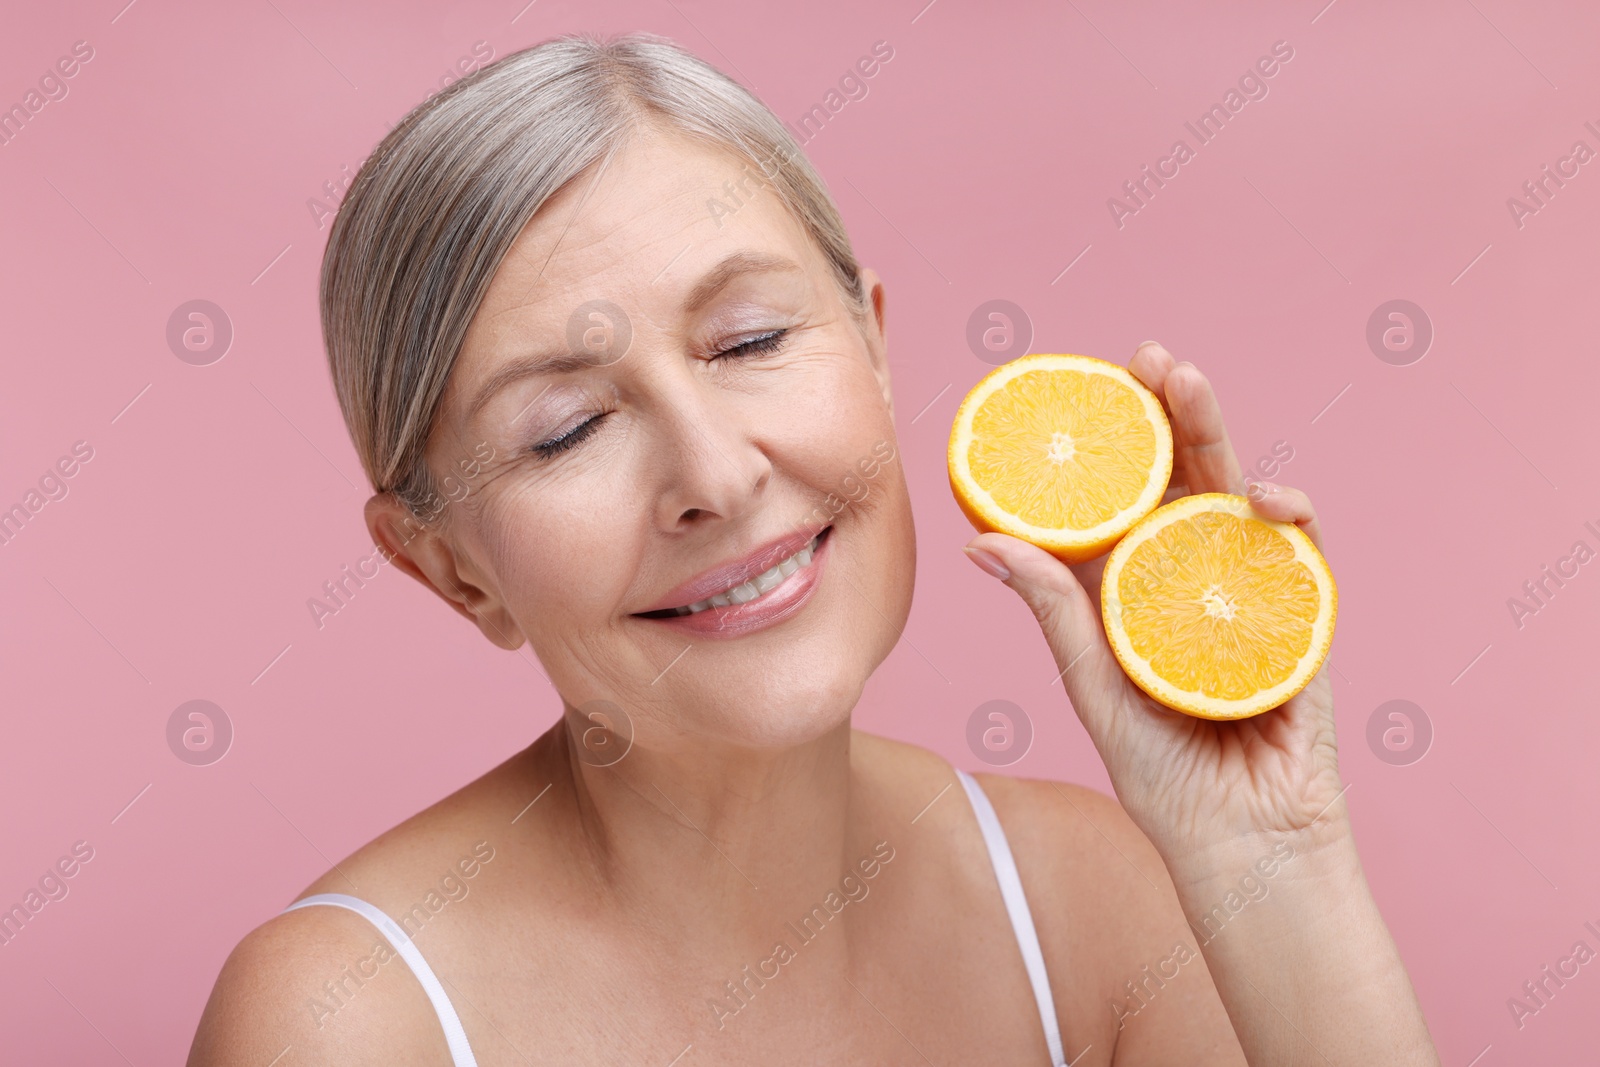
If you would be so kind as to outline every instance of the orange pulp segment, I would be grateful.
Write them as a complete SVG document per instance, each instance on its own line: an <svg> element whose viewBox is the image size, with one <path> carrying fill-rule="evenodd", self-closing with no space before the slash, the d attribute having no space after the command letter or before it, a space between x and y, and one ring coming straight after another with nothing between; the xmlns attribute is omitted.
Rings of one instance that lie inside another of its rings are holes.
<svg viewBox="0 0 1600 1067"><path fill-rule="evenodd" d="M1305 687L1320 668L1330 649L1337 609L1337 590L1329 566L1308 536L1295 525L1258 517L1244 496L1212 493L1181 497L1151 513L1115 546L1101 577L1102 616L1110 645L1127 675L1147 694L1169 708L1206 719L1241 719L1276 708Z"/></svg>
<svg viewBox="0 0 1600 1067"><path fill-rule="evenodd" d="M998 367L974 386L960 405L951 431L947 459L950 483L959 507L978 531L1005 533L1033 543L1068 563L1082 562L1103 554L1137 522L1157 507L1172 473L1174 439L1158 398L1125 368L1093 357L1071 354L1029 354Z"/></svg>

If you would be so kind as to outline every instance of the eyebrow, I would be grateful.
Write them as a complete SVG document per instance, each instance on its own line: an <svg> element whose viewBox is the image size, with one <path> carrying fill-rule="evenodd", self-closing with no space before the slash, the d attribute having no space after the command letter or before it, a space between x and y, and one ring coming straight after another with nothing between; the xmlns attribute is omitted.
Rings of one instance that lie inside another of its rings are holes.
<svg viewBox="0 0 1600 1067"><path fill-rule="evenodd" d="M752 274L790 272L803 274L803 268L793 260L782 256L746 250L732 253L708 271L690 292L684 303L685 313L698 312L736 278ZM555 354L532 354L519 357L507 363L492 374L475 395L468 408L467 421L473 419L493 396L512 383L540 374L563 374L593 367L596 362L586 353L562 352Z"/></svg>

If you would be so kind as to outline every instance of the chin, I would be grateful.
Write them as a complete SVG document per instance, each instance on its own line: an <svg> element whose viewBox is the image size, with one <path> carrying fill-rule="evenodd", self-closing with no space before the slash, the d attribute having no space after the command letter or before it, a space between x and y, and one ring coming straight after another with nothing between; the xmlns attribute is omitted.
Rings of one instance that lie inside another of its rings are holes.
<svg viewBox="0 0 1600 1067"><path fill-rule="evenodd" d="M722 697L705 707L706 716L697 726L707 740L736 747L755 749L778 749L794 747L815 741L847 722L864 689L869 670L845 657L833 659L829 670L813 670L807 678L773 677L766 685L753 688L730 699Z"/></svg>

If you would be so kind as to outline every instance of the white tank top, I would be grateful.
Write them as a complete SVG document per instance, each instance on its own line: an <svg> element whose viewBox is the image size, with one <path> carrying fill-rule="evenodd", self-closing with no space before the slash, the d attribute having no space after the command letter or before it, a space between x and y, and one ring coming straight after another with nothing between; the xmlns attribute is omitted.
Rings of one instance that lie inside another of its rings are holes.
<svg viewBox="0 0 1600 1067"><path fill-rule="evenodd" d="M1051 1067L1066 1067L1063 1046L1043 956L1009 843L991 803L972 775L956 770L976 814L1029 978L1051 1057ZM478 1067L459 1017L441 983L405 931L380 909L365 900L343 894L316 894L292 903L285 911L313 905L328 905L346 908L366 917L386 938L415 974L439 1017L455 1067Z"/></svg>

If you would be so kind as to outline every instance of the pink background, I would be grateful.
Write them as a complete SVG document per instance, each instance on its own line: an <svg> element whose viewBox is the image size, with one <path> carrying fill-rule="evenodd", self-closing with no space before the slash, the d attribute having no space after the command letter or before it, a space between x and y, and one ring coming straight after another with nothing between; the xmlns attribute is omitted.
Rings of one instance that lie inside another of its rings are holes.
<svg viewBox="0 0 1600 1067"><path fill-rule="evenodd" d="M1373 889L1404 954L1446 1064L1569 1063L1593 1054L1600 965L1588 966L1519 1031L1505 1002L1600 920L1595 682L1600 563L1589 563L1519 630L1506 601L1600 522L1593 318L1600 162L1590 163L1519 229L1505 202L1600 123L1599 12L1590 4L1304 2L1131 10L1113 2L770 5L725 2L380 4L103 2L28 5L0 37L0 104L20 99L78 39L95 55L0 153L6 382L0 414L0 509L16 503L80 439L95 455L0 553L5 705L0 904L13 904L79 839L96 854L0 955L0 995L11 1062L156 1064L181 1061L214 976L233 943L346 853L523 747L553 720L557 700L529 661L498 652L418 585L388 567L318 631L306 601L370 548L360 517L366 488L326 378L314 286L325 231L307 207L481 39L499 56L565 31L647 29L669 35L747 83L792 123L881 39L895 55L806 147L836 195L862 259L887 278L900 442L919 522L920 582L910 626L857 709L858 726L927 745L972 770L966 719L985 700L1013 700L1030 715L1036 739L1010 773L1109 784L1063 696L1038 627L1018 599L959 556L971 532L944 484L943 449L957 400L988 367L966 345L968 316L997 297L1027 310L1037 351L1077 351L1120 361L1153 337L1212 376L1245 464L1285 440L1295 453L1279 479L1313 494L1342 592L1334 674L1347 793ZM1106 202L1171 144L1279 39L1295 52L1232 122L1119 230ZM201 768L175 759L164 734L172 709L197 697L222 705L237 731L226 758ZM1397 297L1422 306L1436 333L1426 357L1406 367L1380 362L1365 340L1369 314ZM1381 762L1365 740L1369 715L1391 698L1421 705L1436 733L1426 758L1405 767ZM196 297L225 308L236 337L219 363L192 367L167 348L168 315Z"/></svg>

